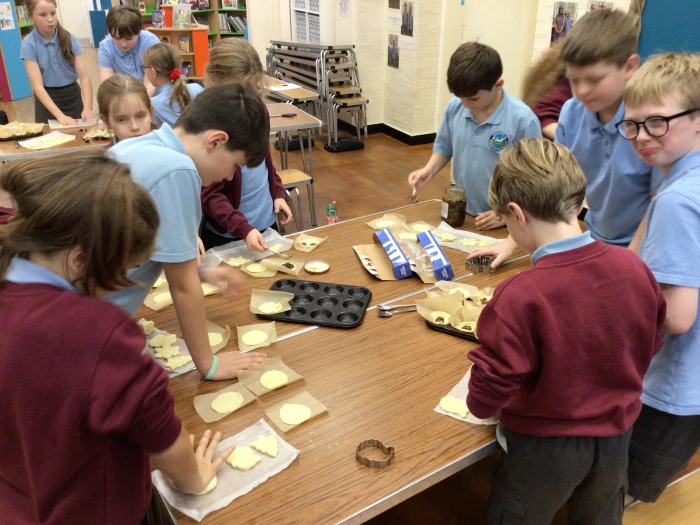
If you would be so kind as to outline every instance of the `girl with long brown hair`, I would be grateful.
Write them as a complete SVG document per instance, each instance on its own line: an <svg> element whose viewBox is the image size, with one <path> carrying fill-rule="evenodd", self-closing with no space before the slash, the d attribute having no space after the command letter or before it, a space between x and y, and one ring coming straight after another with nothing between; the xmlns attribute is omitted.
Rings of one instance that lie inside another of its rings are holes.
<svg viewBox="0 0 700 525"><path fill-rule="evenodd" d="M63 28L58 20L56 11L57 7L56 0L26 0L25 4L29 18L33 21L35 26L31 33L22 41L20 55L24 62L34 95L35 103L35 123L47 123L49 119L54 119L63 125L75 125L78 119L93 119L93 92L85 61L82 55L82 48L75 37Z"/></svg>
<svg viewBox="0 0 700 525"><path fill-rule="evenodd" d="M159 125L166 123L173 126L186 106L204 89L201 85L194 83L187 83L181 76L182 61L179 52L169 44L160 43L148 48L143 55L144 66L144 75L154 87L160 88L160 92L151 99L153 110L153 119L155 124Z"/></svg>
<svg viewBox="0 0 700 525"><path fill-rule="evenodd" d="M0 189L11 194L18 213L0 229L0 398L7 400L0 415L0 434L9 446L0 447L0 503L4 523L83 524L118 524L161 523L155 519L168 513L152 486L149 459L184 492L198 494L209 484L232 449L213 459L221 435L205 433L195 454L189 435L175 415L166 372L152 359L141 355L146 342L138 325L118 307L101 299L107 293L133 284L126 272L150 257L160 223L156 206L146 189L132 179L129 168L99 150L13 163L0 171Z"/></svg>

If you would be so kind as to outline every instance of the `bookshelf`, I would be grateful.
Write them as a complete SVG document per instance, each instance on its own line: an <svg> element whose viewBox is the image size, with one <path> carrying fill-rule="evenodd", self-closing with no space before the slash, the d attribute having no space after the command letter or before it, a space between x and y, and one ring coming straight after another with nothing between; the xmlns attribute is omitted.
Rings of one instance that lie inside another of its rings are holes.
<svg viewBox="0 0 700 525"><path fill-rule="evenodd" d="M303 40L313 42L333 42L335 38L334 29L334 18L335 8L333 0L290 0L291 9L292 33L292 38L296 40Z"/></svg>
<svg viewBox="0 0 700 525"><path fill-rule="evenodd" d="M32 31L34 27L34 23L29 19L27 11L25 4L25 0L15 0L15 10L17 22L20 33L21 38L23 39Z"/></svg>

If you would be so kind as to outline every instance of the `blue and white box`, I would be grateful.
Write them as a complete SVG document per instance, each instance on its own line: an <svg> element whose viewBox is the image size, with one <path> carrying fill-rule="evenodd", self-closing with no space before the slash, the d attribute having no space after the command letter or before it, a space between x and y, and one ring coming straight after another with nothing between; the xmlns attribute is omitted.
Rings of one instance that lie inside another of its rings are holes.
<svg viewBox="0 0 700 525"><path fill-rule="evenodd" d="M412 276L412 272L410 262L408 258L405 254L394 236L389 229L377 230L374 235L375 243L380 244L387 255L391 264L394 277L398 280Z"/></svg>
<svg viewBox="0 0 700 525"><path fill-rule="evenodd" d="M417 233L417 237L420 243L426 251L432 264L434 270L435 276L438 281L443 280L451 280L454 276L454 272L448 259L439 245L435 237L431 231L421 233Z"/></svg>

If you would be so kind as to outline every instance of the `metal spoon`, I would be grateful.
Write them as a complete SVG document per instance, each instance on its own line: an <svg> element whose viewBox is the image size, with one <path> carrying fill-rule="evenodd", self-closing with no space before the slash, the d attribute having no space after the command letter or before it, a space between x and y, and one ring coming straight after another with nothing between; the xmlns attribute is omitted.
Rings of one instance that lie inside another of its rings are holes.
<svg viewBox="0 0 700 525"><path fill-rule="evenodd" d="M378 310L378 313L379 317L386 318L392 317L392 316L397 314L404 313L414 312L416 311L415 307L414 309L407 309L391 311L382 310Z"/></svg>
<svg viewBox="0 0 700 525"><path fill-rule="evenodd" d="M267 249L281 258L285 260L291 259L293 257L291 254L281 253L270 248Z"/></svg>
<svg viewBox="0 0 700 525"><path fill-rule="evenodd" d="M389 311L400 308L416 308L416 304L410 304L402 305L399 304L395 305L378 305L377 308L382 311Z"/></svg>
<svg viewBox="0 0 700 525"><path fill-rule="evenodd" d="M413 186L413 188L411 196L409 197L409 201L410 203L414 203L418 202L417 191L417 190L416 186Z"/></svg>

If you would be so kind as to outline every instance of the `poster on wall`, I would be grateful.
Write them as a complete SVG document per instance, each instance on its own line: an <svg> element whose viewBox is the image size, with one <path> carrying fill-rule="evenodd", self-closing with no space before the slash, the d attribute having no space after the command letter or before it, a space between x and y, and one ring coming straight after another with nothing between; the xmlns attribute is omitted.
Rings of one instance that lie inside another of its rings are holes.
<svg viewBox="0 0 700 525"><path fill-rule="evenodd" d="M394 68L399 69L399 56L398 35L394 34L389 34L388 37L389 41L388 52L388 66Z"/></svg>
<svg viewBox="0 0 700 525"><path fill-rule="evenodd" d="M13 14L11 4L8 2L0 2L0 29L5 30L14 30L15 26Z"/></svg>
<svg viewBox="0 0 700 525"><path fill-rule="evenodd" d="M350 1L352 0L340 0L339 3L339 13L341 17L351 17L351 12Z"/></svg>
<svg viewBox="0 0 700 525"><path fill-rule="evenodd" d="M566 36L575 22L577 15L577 3L573 2L568 2L558 1L554 3L554 12L552 24L551 39L551 44L554 44Z"/></svg>
<svg viewBox="0 0 700 525"><path fill-rule="evenodd" d="M401 5L401 0L388 0L388 7L391 9L400 9Z"/></svg>
<svg viewBox="0 0 700 525"><path fill-rule="evenodd" d="M403 0L401 10L401 16L402 20L401 25L401 34L407 36L413 36L414 20L414 16L413 1Z"/></svg>
<svg viewBox="0 0 700 525"><path fill-rule="evenodd" d="M596 11L600 9L613 8L613 2L601 1L589 1L588 6L587 12L592 12Z"/></svg>

